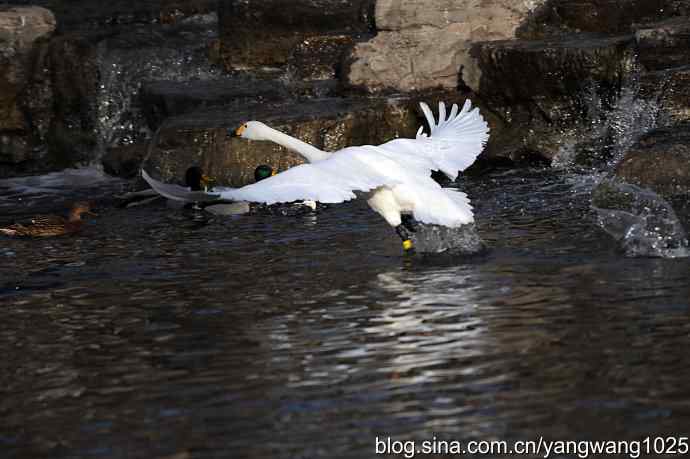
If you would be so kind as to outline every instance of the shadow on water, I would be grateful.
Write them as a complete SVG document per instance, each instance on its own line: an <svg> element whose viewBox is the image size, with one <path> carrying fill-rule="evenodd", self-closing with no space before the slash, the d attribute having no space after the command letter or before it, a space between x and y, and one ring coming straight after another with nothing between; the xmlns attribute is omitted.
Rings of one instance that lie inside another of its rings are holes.
<svg viewBox="0 0 690 459"><path fill-rule="evenodd" d="M401 254L398 237L360 201L332 207L319 214L290 218L262 215L232 218L202 216L156 206L127 210L107 209L78 236L41 240L3 239L0 246L0 351L4 357L0 365L0 448L10 457L84 457L107 458L142 457L373 457L375 435L402 439L508 440L557 439L638 439L651 434L682 434L690 417L688 406L688 260L626 259L613 248L607 235L597 228L579 178L538 171L494 174L464 183L477 212L477 230L490 250L475 257L408 257Z"/></svg>

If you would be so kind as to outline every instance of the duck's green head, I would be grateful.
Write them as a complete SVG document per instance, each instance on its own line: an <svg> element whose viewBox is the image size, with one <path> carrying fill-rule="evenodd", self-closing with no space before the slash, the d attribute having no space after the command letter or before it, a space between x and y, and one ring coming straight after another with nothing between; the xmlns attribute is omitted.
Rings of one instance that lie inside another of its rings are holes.
<svg viewBox="0 0 690 459"><path fill-rule="evenodd" d="M261 165L255 168L254 175L255 181L258 182L266 178L276 175L276 171L273 170L270 166L266 165Z"/></svg>
<svg viewBox="0 0 690 459"><path fill-rule="evenodd" d="M189 186L192 191L207 191L214 180L203 173L202 169L197 166L193 166L188 168L185 174L185 182L187 186Z"/></svg>

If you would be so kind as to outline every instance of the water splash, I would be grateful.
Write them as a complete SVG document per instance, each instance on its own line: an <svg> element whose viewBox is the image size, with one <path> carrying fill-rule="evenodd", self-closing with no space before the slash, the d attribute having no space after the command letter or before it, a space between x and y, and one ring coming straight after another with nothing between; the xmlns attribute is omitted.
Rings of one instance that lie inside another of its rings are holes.
<svg viewBox="0 0 690 459"><path fill-rule="evenodd" d="M619 91L609 100L602 92L596 82L590 82L582 92L581 97L586 115L585 125L563 133L564 142L553 159L552 165L559 168L570 169L578 165L584 157L592 169L610 171L620 162L627 151L640 137L656 127L659 113L659 100L664 86L658 87L649 94L643 94L641 79L641 66L634 58L627 66L627 71Z"/></svg>
<svg viewBox="0 0 690 459"><path fill-rule="evenodd" d="M654 192L626 183L614 180L606 180L601 183L595 192L592 207L597 215L597 224L619 242L627 256L636 257L655 257L674 258L690 256L687 233L670 204Z"/></svg>
<svg viewBox="0 0 690 459"><path fill-rule="evenodd" d="M635 58L630 63L624 80L618 93L609 101L602 97L593 83L582 95L591 129L577 140L566 142L554 159L553 165L571 171L582 170L582 157L586 158L585 176L589 178L586 182L592 191L592 208L596 215L596 223L617 241L627 256L636 257L659 257L672 258L689 256L687 234L670 203L652 191L612 179L616 167L630 149L643 135L657 127L661 100L666 83L653 87L642 87L642 69Z"/></svg>
<svg viewBox="0 0 690 459"><path fill-rule="evenodd" d="M446 253L462 255L468 255L477 254L483 252L486 248L478 233L474 224L470 224L464 225L458 228L451 228L437 225L419 224L416 231L412 236L412 240L417 253Z"/></svg>
<svg viewBox="0 0 690 459"><path fill-rule="evenodd" d="M140 106L139 91L143 83L162 80L179 81L219 79L224 77L221 69L208 62L208 45L217 35L217 15L210 14L190 18L177 26L161 26L160 30L147 28L132 31L126 36L121 35L102 41L98 47L98 62L101 81L98 89L97 106L97 121L100 155L109 147L131 144L147 139L151 134Z"/></svg>

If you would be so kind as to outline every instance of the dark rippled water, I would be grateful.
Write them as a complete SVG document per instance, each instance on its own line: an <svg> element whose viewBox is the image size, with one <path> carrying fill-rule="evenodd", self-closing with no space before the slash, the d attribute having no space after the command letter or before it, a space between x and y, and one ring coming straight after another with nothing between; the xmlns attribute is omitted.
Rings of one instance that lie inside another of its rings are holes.
<svg viewBox="0 0 690 459"><path fill-rule="evenodd" d="M464 186L476 205L478 229L491 251L478 257L402 257L397 236L362 201L341 205L309 217L212 217L154 206L121 210L104 205L79 236L49 240L0 240L0 452L7 458L255 458L374 457L374 438L473 440L531 440L542 436L553 440L637 439L656 434L687 435L690 424L690 325L688 260L626 259L593 223L586 190L579 178L538 171L519 171L469 180ZM72 191L32 196L7 187L0 186L0 224L37 211L53 210L80 194ZM98 183L96 190L104 196L120 184Z"/></svg>

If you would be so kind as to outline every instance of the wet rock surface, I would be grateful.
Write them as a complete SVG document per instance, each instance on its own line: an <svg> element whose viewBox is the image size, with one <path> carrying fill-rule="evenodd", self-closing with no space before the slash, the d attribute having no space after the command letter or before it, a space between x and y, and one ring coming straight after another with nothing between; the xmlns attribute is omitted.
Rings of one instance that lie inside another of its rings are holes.
<svg viewBox="0 0 690 459"><path fill-rule="evenodd" d="M134 178L139 174L141 164L148 152L148 144L144 143L139 144L110 148L101 159L104 172L110 175L129 179Z"/></svg>
<svg viewBox="0 0 690 459"><path fill-rule="evenodd" d="M487 152L496 157L513 157L527 154L547 160L553 159L570 139L586 140L592 138L593 121L599 123L614 106L626 77L631 71L634 55L632 36L608 37L578 35L546 40L519 40L488 42L476 45L472 52L478 63L482 75L478 89L480 99L504 120L506 127L501 134L500 147Z"/></svg>
<svg viewBox="0 0 690 459"><path fill-rule="evenodd" d="M241 69L268 66L283 66L301 43L317 37L321 40L327 40L327 37L349 35L358 36L371 33L374 29L373 16L374 0L220 0L220 25L223 61L227 69Z"/></svg>
<svg viewBox="0 0 690 459"><path fill-rule="evenodd" d="M375 144L401 136L413 136L418 127L419 120L410 100L397 102L384 99L318 99L296 103L268 103L238 104L217 109L197 111L168 119L160 128L153 140L149 156L143 165L154 177L167 181L180 181L189 165L198 165L221 185L241 186L253 182L253 172L257 165L266 164L277 170L284 170L304 161L300 156L270 142L255 142L229 137L228 133L247 121L255 119L264 121L269 125L326 151L334 151L350 145Z"/></svg>
<svg viewBox="0 0 690 459"><path fill-rule="evenodd" d="M677 126L655 130L642 137L638 143L632 148L628 152L616 168L616 175L626 182L650 189L663 196L668 198L678 194L690 194L690 124L683 124Z"/></svg>
<svg viewBox="0 0 690 459"><path fill-rule="evenodd" d="M656 70L684 66L690 64L690 17L684 16L637 27L635 34L641 64L648 70Z"/></svg>
<svg viewBox="0 0 690 459"><path fill-rule="evenodd" d="M632 32L632 25L657 21L661 18L688 15L690 11L690 5L684 0L549 0L534 12L536 13L524 23L518 34L521 38L538 39L563 33L584 32L590 32L606 34L627 34Z"/></svg>
<svg viewBox="0 0 690 459"><path fill-rule="evenodd" d="M14 168L22 169L27 162L42 158L41 152L33 151L31 138L32 134L32 123L25 110L25 105L34 105L43 110L48 109L47 101L37 100L36 95L26 92L33 74L32 56L41 43L53 34L56 24L53 14L44 8L36 7L14 7L0 6L0 176L11 174Z"/></svg>
<svg viewBox="0 0 690 459"><path fill-rule="evenodd" d="M21 107L24 116L30 123L30 135L25 142L34 155L20 168L14 168L15 172L36 172L89 163L99 159L109 148L143 142L150 136L139 93L140 87L145 81L220 78L222 73L209 62L209 43L217 37L216 30L217 16L213 14L177 18L175 22L168 24L135 23L127 25L112 25L99 28L86 27L82 29L68 30L38 44L31 55L29 75L25 91L28 96Z"/></svg>
<svg viewBox="0 0 690 459"><path fill-rule="evenodd" d="M55 10L57 33L35 42L28 56L25 84L12 110L4 109L0 153L6 166L0 167L0 174L26 173L101 160L112 173L128 175L139 156L122 152L146 149L149 141L157 154L168 150L170 161L181 163L171 152L194 162L207 153L221 163L238 148L242 151L242 174L224 179L229 183L244 183L253 165L269 157L269 148L260 144L231 145L214 131L251 118L271 121L291 132L291 123L320 123L327 132L334 118L331 101L343 97L343 107L379 106L381 99L362 100L364 94L382 92L406 101L395 123L424 124L413 105L417 99L434 100L433 88L445 88L441 97L449 103L469 97L480 106L493 131L481 164L554 163L566 166L577 164L600 169L614 166L649 128L686 123L690 118L690 73L687 68L688 3L680 0L542 0L519 3L500 0L489 2L437 0L414 1L370 0L236 0L208 1L146 0L136 4L121 0L98 6L88 1L36 0L38 4ZM381 143L389 138L384 127L368 136L346 134L342 143ZM324 138L308 134L318 145Z"/></svg>

